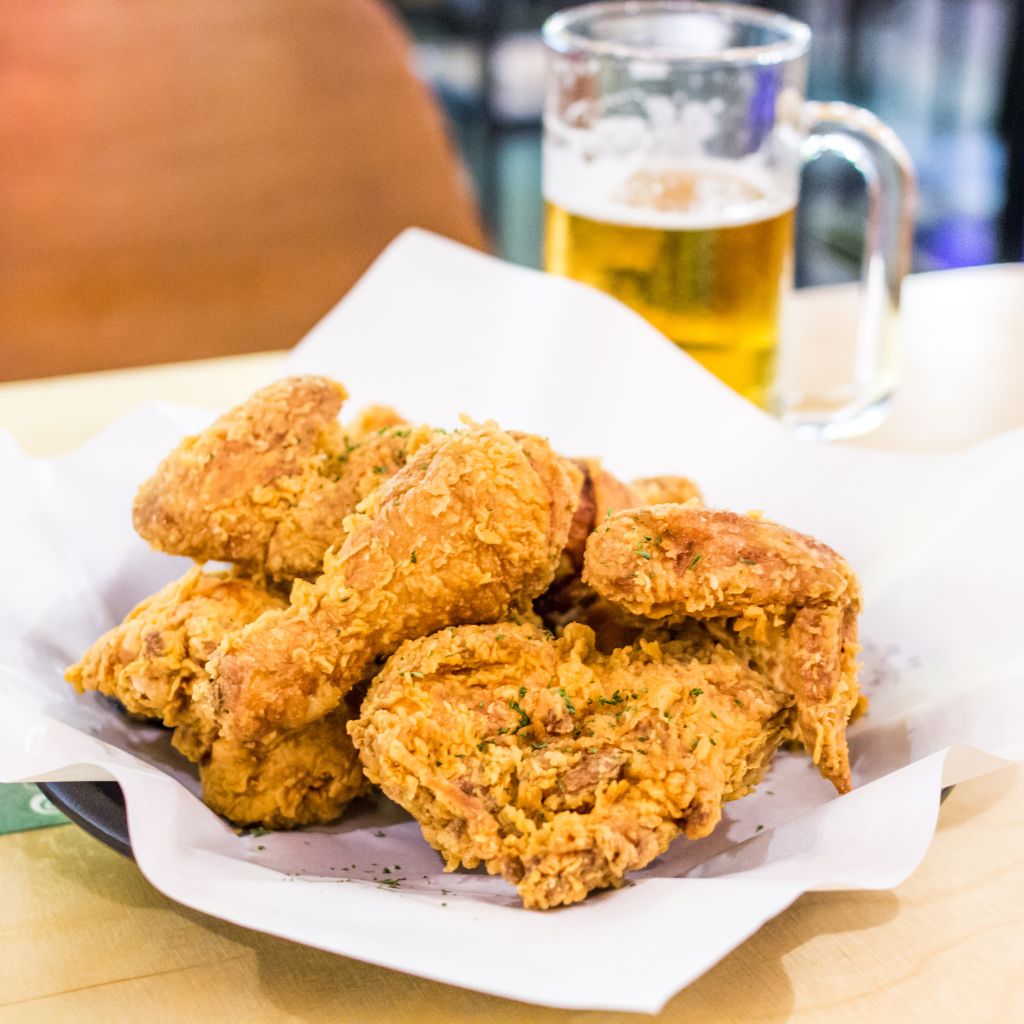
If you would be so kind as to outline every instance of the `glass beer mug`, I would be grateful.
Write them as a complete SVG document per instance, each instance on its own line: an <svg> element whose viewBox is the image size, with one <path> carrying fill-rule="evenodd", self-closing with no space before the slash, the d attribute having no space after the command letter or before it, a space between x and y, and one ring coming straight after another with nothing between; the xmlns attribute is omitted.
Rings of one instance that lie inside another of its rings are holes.
<svg viewBox="0 0 1024 1024"><path fill-rule="evenodd" d="M849 436L873 427L883 415L896 379L896 320L901 282L910 259L914 181L909 156L893 132L869 112L845 104L806 102L805 85L810 28L784 16L740 4L635 0L622 3L595 3L557 13L543 27L549 63L544 129L545 269L598 287L625 302L732 387L807 435L820 438ZM855 350L846 351L831 337L814 338L815 350L802 353L779 343L784 299L791 286L794 212L802 166L828 152L851 162L865 180L868 203L861 303Z"/></svg>

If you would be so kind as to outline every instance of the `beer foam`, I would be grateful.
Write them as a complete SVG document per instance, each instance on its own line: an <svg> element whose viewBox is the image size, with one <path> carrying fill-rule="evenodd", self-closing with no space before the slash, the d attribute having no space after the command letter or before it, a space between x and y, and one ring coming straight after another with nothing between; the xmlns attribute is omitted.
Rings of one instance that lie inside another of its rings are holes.
<svg viewBox="0 0 1024 1024"><path fill-rule="evenodd" d="M587 158L565 146L546 143L544 150L543 191L545 200L576 216L600 222L667 230L695 230L752 223L780 215L796 206L796 175L767 169L754 157L736 161L707 158L681 160L653 159L641 155Z"/></svg>

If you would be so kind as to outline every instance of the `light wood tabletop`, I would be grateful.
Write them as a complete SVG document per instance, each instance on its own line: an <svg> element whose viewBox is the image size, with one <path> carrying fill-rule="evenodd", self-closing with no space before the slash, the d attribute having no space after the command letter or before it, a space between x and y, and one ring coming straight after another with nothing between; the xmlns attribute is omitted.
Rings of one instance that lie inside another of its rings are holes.
<svg viewBox="0 0 1024 1024"><path fill-rule="evenodd" d="M479 1022L626 1021L634 1015L554 1011L476 994L334 956L230 925L178 906L154 890L131 863L71 826L0 836L0 888L5 902L0 922L0 1022L237 1021ZM807 894L668 1004L657 1020L668 1022L1014 1021L1024 1019L1024 768L1009 768L957 787L942 808L934 841L917 873L892 892ZM860 443L925 450L953 448L1024 424L1024 267L1012 266L922 275L908 282L904 316L905 378L888 423ZM58 455L140 401L156 397L222 408L277 374L277 357L266 354L0 386L0 422L29 452ZM797 295L794 329L813 335L843 321L854 293L841 287Z"/></svg>

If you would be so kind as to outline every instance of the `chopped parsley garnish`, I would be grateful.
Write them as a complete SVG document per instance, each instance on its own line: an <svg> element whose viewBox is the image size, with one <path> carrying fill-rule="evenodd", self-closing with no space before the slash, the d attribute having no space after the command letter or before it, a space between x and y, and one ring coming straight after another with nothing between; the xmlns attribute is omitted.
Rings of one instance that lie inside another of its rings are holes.
<svg viewBox="0 0 1024 1024"><path fill-rule="evenodd" d="M531 718L520 705L518 701L509 699L509 707L517 713L519 717L519 723L515 731L517 732L529 726L532 722ZM525 688L519 692L521 696L525 693Z"/></svg>
<svg viewBox="0 0 1024 1024"><path fill-rule="evenodd" d="M384 474L386 471L386 467L382 465L377 465L373 467L373 472L376 474Z"/></svg>
<svg viewBox="0 0 1024 1024"><path fill-rule="evenodd" d="M703 557L702 553L698 553L693 556L688 566L688 569L692 569L700 562Z"/></svg>
<svg viewBox="0 0 1024 1024"><path fill-rule="evenodd" d="M555 690L564 700L566 708L569 712L569 713L574 715L576 713L576 709L572 701L567 694L564 687L560 687Z"/></svg>
<svg viewBox="0 0 1024 1024"><path fill-rule="evenodd" d="M745 557L740 557L739 560L742 564L747 565L753 565L757 564L755 560Z"/></svg>
<svg viewBox="0 0 1024 1024"><path fill-rule="evenodd" d="M689 695L694 698L698 697L703 694L704 690L698 687L694 687L689 691Z"/></svg>
<svg viewBox="0 0 1024 1024"><path fill-rule="evenodd" d="M757 832L759 832L764 829L764 825L762 824L758 824L755 830Z"/></svg>
<svg viewBox="0 0 1024 1024"><path fill-rule="evenodd" d="M693 752L699 744L699 737L693 740L690 747L690 751Z"/></svg>
<svg viewBox="0 0 1024 1024"><path fill-rule="evenodd" d="M624 699L619 690L615 690L611 698L599 697L598 702L599 704L604 705L611 706L622 703Z"/></svg>
<svg viewBox="0 0 1024 1024"><path fill-rule="evenodd" d="M413 564L417 564L417 551L415 548L411 550L409 561Z"/></svg>

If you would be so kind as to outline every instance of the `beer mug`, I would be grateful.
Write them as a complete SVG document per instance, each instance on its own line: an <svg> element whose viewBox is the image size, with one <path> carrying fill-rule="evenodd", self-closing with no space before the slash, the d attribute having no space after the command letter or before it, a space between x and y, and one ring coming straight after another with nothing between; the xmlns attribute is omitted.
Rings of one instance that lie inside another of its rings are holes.
<svg viewBox="0 0 1024 1024"><path fill-rule="evenodd" d="M743 5L672 0L633 0L621 3L595 3L563 11L549 18L542 31L549 55L544 127L545 269L598 287L628 304L733 388L807 435L820 438L851 436L880 421L895 385L899 289L910 259L914 181L910 159L894 133L869 112L846 104L807 102L804 93L810 28L785 16ZM780 342L784 299L792 284L793 221L802 167L828 152L850 162L865 179L868 203L861 306L854 347L837 344L835 335L813 339L813 348L801 352Z"/></svg>

